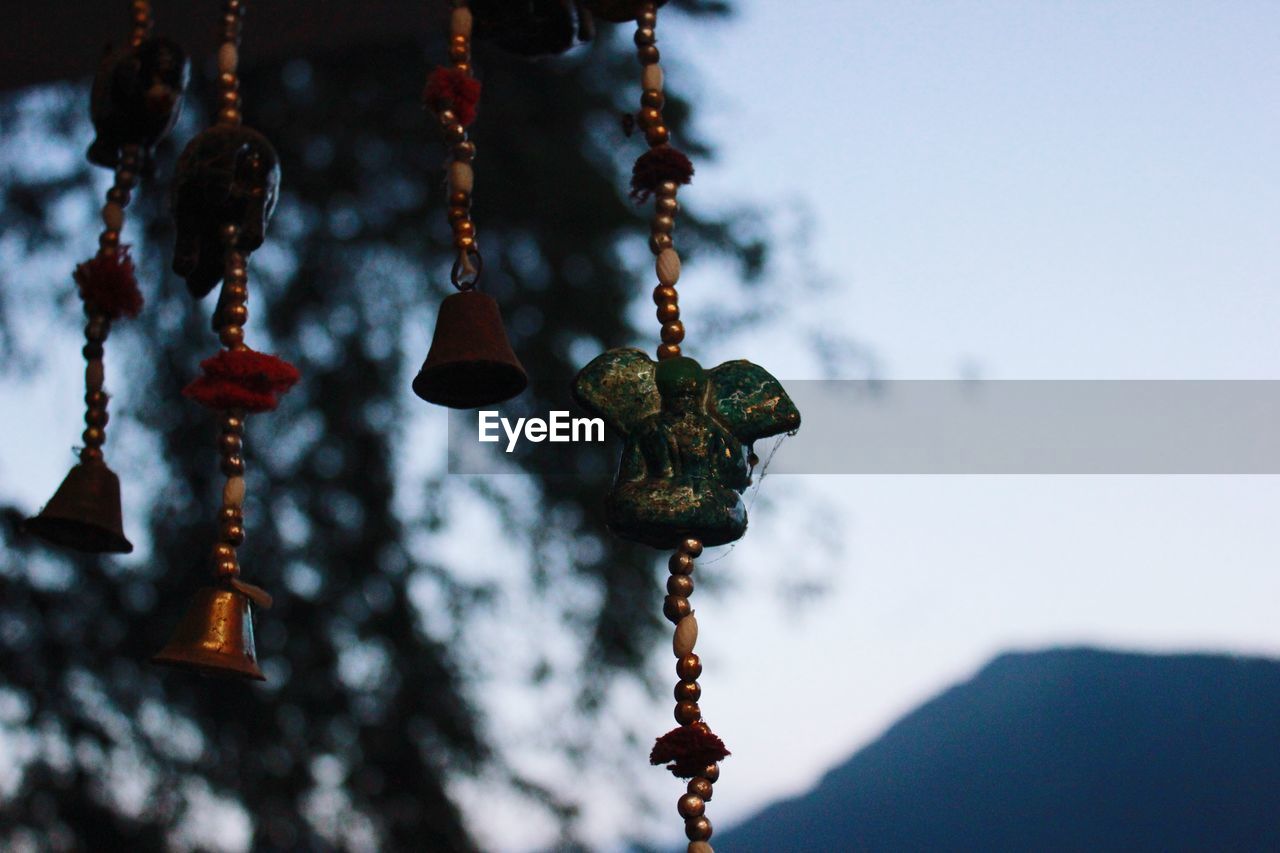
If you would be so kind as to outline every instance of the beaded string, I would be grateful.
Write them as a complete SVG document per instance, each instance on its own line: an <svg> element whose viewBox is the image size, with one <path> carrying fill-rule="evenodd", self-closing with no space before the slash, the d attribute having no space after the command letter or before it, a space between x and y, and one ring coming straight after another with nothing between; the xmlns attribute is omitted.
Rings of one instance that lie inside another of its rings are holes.
<svg viewBox="0 0 1280 853"><path fill-rule="evenodd" d="M238 58L244 7L243 0L224 0L224 9L221 21L220 45L217 56L219 74L217 82L219 105L216 123L224 125L239 125L241 121L241 101L239 93Z"/></svg>
<svg viewBox="0 0 1280 853"><path fill-rule="evenodd" d="M657 318L661 324L660 334L662 343L657 350L658 360L664 360L679 356L685 332L680 316L676 286L680 276L681 260L673 245L672 234L679 205L676 197L679 185L674 179L660 182L654 191L654 213L650 223L649 248L656 257L655 265L658 283L653 293ZM638 59L642 67L640 109L637 120L651 151L667 146L671 135L661 111L666 101L663 90L664 76L656 43L657 10L655 2L646 2L637 16L637 28L634 38Z"/></svg>
<svg viewBox="0 0 1280 853"><path fill-rule="evenodd" d="M146 38L150 35L153 23L150 0L132 0L131 7L133 26L131 37L131 47L138 48Z"/></svg>
<svg viewBox="0 0 1280 853"><path fill-rule="evenodd" d="M454 0L450 18L449 67L435 69L429 79L425 96L428 104L435 112L450 153L448 168L448 220L452 229L456 258L451 270L451 282L460 292L474 288L484 267L476 238L476 229L470 213L474 177L473 164L476 153L475 143L469 139L466 127L474 117L480 82L472 75L471 44L473 16L466 0Z"/></svg>
<svg viewBox="0 0 1280 853"><path fill-rule="evenodd" d="M137 182L142 162L142 147L132 143L122 147L112 186L106 194L106 202L101 212L104 228L99 237L99 250L96 257L77 269L77 278L85 295L85 285L96 279L100 280L105 270L117 270L132 281L132 263L128 257L128 248L119 245L125 218L125 211ZM105 376L104 361L104 345L110 331L112 315L98 300L91 297L84 300L87 323L85 330L86 343L83 349L86 365L85 384L86 428L82 436L84 443L80 456L82 462L99 462L103 460L102 446L105 442L109 397L103 389ZM141 305L139 300L128 308L121 307L116 313L136 314ZM136 284L132 284L127 292L136 294Z"/></svg>
<svg viewBox="0 0 1280 853"><path fill-rule="evenodd" d="M674 624L673 651L677 659L676 670L679 679L674 690L676 721L682 726L692 726L701 720L700 706L701 688L697 680L703 670L700 658L694 651L698 633L697 621L688 599L694 588L693 573L696 559L703 551L702 543L695 537L683 541L669 560L668 594L664 601L663 614ZM705 815L706 803L712 798L713 784L719 777L719 764L713 762L694 769L685 793L677 801L677 811L685 821L685 832L689 842L688 853L714 853L708 841L712 834L712 825Z"/></svg>
<svg viewBox="0 0 1280 853"><path fill-rule="evenodd" d="M669 575L663 607L664 616L674 624L673 647L679 680L674 688L675 720L688 732L714 739L701 723L699 676L703 667L694 649L699 628L689 600L694 589L693 570L704 547L698 538L685 538L668 561ZM678 209L678 180L660 180L651 189L655 204L650 222L649 248L655 257L656 284L653 294L661 341L656 353L659 361L680 357L685 331L680 315L676 285L681 273L681 260L673 244L673 233ZM662 110L665 103L664 78L656 36L657 4L651 0L640 7L634 39L641 68L641 99L637 120L650 150L640 161L663 154L687 162L687 158L669 147L670 135ZM677 811L684 820L689 853L714 853L708 841L713 828L705 812L719 774L719 764L713 762L686 769L680 775L690 776L686 791L677 801Z"/></svg>

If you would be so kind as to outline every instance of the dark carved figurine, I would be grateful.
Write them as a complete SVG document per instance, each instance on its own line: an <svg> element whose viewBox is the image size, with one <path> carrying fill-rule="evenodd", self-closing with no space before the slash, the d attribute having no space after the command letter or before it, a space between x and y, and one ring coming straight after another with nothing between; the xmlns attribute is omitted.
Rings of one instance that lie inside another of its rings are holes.
<svg viewBox="0 0 1280 853"><path fill-rule="evenodd" d="M592 414L600 417L626 440L619 471L605 506L610 529L620 537L662 548L673 548L685 537L696 537L709 546L735 541L745 533L748 517L740 494L751 482L747 454L753 441L798 429L801 415L778 381L762 368L745 360L731 361L707 371L691 358L679 357L655 363L638 349L613 349L597 357L578 374L573 387L575 399Z"/></svg>
<svg viewBox="0 0 1280 853"><path fill-rule="evenodd" d="M154 146L167 134L177 120L183 95L189 79L189 64L184 52L174 41L161 37L151 37L134 47L106 51L95 78L91 93L91 116L97 135L86 153L90 163L113 169L118 165L121 148L126 145L139 145L143 150L143 163L149 165Z"/></svg>
<svg viewBox="0 0 1280 853"><path fill-rule="evenodd" d="M172 207L177 231L173 270L186 279L189 292L198 299L208 294L223 277L225 252L229 246L250 253L264 242L266 228L276 203L280 178L279 158L271 143L259 132L243 126L217 125L201 132L189 142L178 161L172 192ZM224 235L227 225L237 229L234 241L228 244Z"/></svg>

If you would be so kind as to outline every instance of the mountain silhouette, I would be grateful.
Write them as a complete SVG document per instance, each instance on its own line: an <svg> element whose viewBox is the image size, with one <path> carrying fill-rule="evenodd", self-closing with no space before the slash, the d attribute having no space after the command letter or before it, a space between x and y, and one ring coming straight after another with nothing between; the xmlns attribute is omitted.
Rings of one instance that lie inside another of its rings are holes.
<svg viewBox="0 0 1280 853"><path fill-rule="evenodd" d="M826 774L814 789L796 798L774 803L712 840L718 853L813 851L1240 851L1280 850L1280 661L1204 654L1148 655L1086 649L1064 649L998 656L968 682L952 687L895 723L881 737Z"/></svg>

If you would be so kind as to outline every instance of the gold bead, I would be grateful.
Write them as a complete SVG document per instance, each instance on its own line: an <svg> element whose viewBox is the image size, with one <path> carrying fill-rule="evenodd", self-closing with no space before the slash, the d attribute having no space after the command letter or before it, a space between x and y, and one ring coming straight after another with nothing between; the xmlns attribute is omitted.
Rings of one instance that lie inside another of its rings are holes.
<svg viewBox="0 0 1280 853"><path fill-rule="evenodd" d="M693 794L686 793L679 798L677 805L678 812L684 819L696 818L702 816L705 811L705 803L701 797Z"/></svg>
<svg viewBox="0 0 1280 853"><path fill-rule="evenodd" d="M675 575L688 575L693 572L695 563L694 558L680 550L669 558L668 567L670 572Z"/></svg>
<svg viewBox="0 0 1280 853"><path fill-rule="evenodd" d="M674 197L658 197L655 202L655 212L662 215L673 216L679 211L679 203Z"/></svg>
<svg viewBox="0 0 1280 853"><path fill-rule="evenodd" d="M109 415L106 409L90 407L85 413L84 420L88 426L93 427L104 428L107 424L109 420Z"/></svg>
<svg viewBox="0 0 1280 853"><path fill-rule="evenodd" d="M668 577L666 588L669 594L686 598L692 594L694 590L694 581L689 575L673 574Z"/></svg>
<svg viewBox="0 0 1280 853"><path fill-rule="evenodd" d="M674 286L658 285L653 292L653 300L656 305L661 306L667 303L676 303L678 299L678 294Z"/></svg>
<svg viewBox="0 0 1280 853"><path fill-rule="evenodd" d="M679 185L674 181L663 181L658 187L655 194L660 198L673 198L678 194Z"/></svg>
<svg viewBox="0 0 1280 853"><path fill-rule="evenodd" d="M637 22L640 27L652 27L656 26L657 16L655 9L646 6L637 16Z"/></svg>
<svg viewBox="0 0 1280 853"><path fill-rule="evenodd" d="M690 780L687 787L687 792L708 801L712 799L713 787L710 781L700 776Z"/></svg>
<svg viewBox="0 0 1280 853"><path fill-rule="evenodd" d="M474 160L476 153L476 147L474 143L468 140L456 144L453 149L453 155L455 159L465 162L470 162Z"/></svg>
<svg viewBox="0 0 1280 853"><path fill-rule="evenodd" d="M639 62L643 65L653 65L659 63L660 59L660 53L658 48L654 45L650 44L638 48L637 55Z"/></svg>
<svg viewBox="0 0 1280 853"><path fill-rule="evenodd" d="M470 194L464 191L455 191L450 194L448 202L451 207L460 207L465 208L469 206L470 202Z"/></svg>
<svg viewBox="0 0 1280 853"><path fill-rule="evenodd" d="M660 332L661 339L664 343L671 344L679 344L684 339L685 331L682 323L678 321L673 321L662 326Z"/></svg>
<svg viewBox="0 0 1280 853"><path fill-rule="evenodd" d="M242 514L239 508L232 506L223 506L219 512L219 520L225 526L237 524L242 521Z"/></svg>
<svg viewBox="0 0 1280 853"><path fill-rule="evenodd" d="M669 234L674 228L675 222L671 215L660 214L653 217L651 221L651 230L658 233Z"/></svg>
<svg viewBox="0 0 1280 853"><path fill-rule="evenodd" d="M213 558L215 562L230 561L234 561L236 557L236 553L235 548L226 543L219 543L214 546L213 553Z"/></svg>
<svg viewBox="0 0 1280 853"><path fill-rule="evenodd" d="M226 348L235 348L243 344L244 340L244 331L242 327L238 325L232 324L223 327L220 331L219 336L220 341Z"/></svg>
<svg viewBox="0 0 1280 853"><path fill-rule="evenodd" d="M665 105L665 97L661 90L654 89L647 89L642 92L641 101L642 106L659 110Z"/></svg>
<svg viewBox="0 0 1280 853"><path fill-rule="evenodd" d="M663 116L660 109L650 107L641 110L638 116L638 120L642 127L647 127L661 125L663 120Z"/></svg>
<svg viewBox="0 0 1280 853"><path fill-rule="evenodd" d="M232 560L218 561L215 565L215 576L219 579L229 579L237 577L240 572L238 564L233 558Z"/></svg>
<svg viewBox="0 0 1280 853"><path fill-rule="evenodd" d="M467 207L462 206L450 207L447 215L448 220L451 224L465 220L469 217L469 211Z"/></svg>
<svg viewBox="0 0 1280 853"><path fill-rule="evenodd" d="M120 237L119 231L111 229L106 229L101 234L99 238L100 246L107 248L113 248L118 246Z"/></svg>
<svg viewBox="0 0 1280 853"><path fill-rule="evenodd" d="M225 319L236 325L243 325L248 320L248 308L243 304L233 304L225 309Z"/></svg>
<svg viewBox="0 0 1280 853"><path fill-rule="evenodd" d="M475 233L475 227L473 222L466 218L453 222L453 229L455 237L472 237Z"/></svg>
<svg viewBox="0 0 1280 853"><path fill-rule="evenodd" d="M218 121L225 123L237 124L241 122L241 115L239 110L228 108L219 111L218 116Z"/></svg>
<svg viewBox="0 0 1280 853"><path fill-rule="evenodd" d="M224 432L219 437L219 450L226 455L234 455L240 453L243 448L243 442L240 435L232 432Z"/></svg>
<svg viewBox="0 0 1280 853"><path fill-rule="evenodd" d="M679 550L690 555L691 557L696 558L702 554L703 548L701 541L695 538L686 538L680 543Z"/></svg>
<svg viewBox="0 0 1280 853"><path fill-rule="evenodd" d="M242 545L245 539L245 528L239 524L233 524L225 527L224 532L224 537L229 544L237 546Z"/></svg>
<svg viewBox="0 0 1280 853"><path fill-rule="evenodd" d="M221 462L220 468L223 474L229 477L243 475L245 470L245 464L243 458L237 454L232 456L224 457Z"/></svg>
<svg viewBox="0 0 1280 853"><path fill-rule="evenodd" d="M82 432L82 439L87 446L92 447L99 447L105 442L105 434L103 429L99 427L89 427Z"/></svg>
<svg viewBox="0 0 1280 853"><path fill-rule="evenodd" d="M94 408L103 408L107 406L109 398L105 391L97 389L86 392L84 399L87 406Z"/></svg>
<svg viewBox="0 0 1280 853"><path fill-rule="evenodd" d="M447 143L451 145L455 145L462 142L467 138L465 129L461 123L455 121L443 127L444 137Z"/></svg>
<svg viewBox="0 0 1280 853"><path fill-rule="evenodd" d="M679 622L683 618L690 613L692 608L688 599L681 596L669 595L664 598L663 611L665 617L674 624Z"/></svg>
<svg viewBox="0 0 1280 853"><path fill-rule="evenodd" d="M660 233L650 235L649 244L651 252L656 256L666 249L671 248L673 244L670 234Z"/></svg>
<svg viewBox="0 0 1280 853"><path fill-rule="evenodd" d="M712 826L709 820L704 816L700 816L687 820L685 826L686 837L691 841L707 841L712 835Z"/></svg>
<svg viewBox="0 0 1280 853"><path fill-rule="evenodd" d="M665 125L660 124L651 126L645 130L645 135L647 143L652 147L660 146L669 142L670 136L668 128Z"/></svg>
<svg viewBox="0 0 1280 853"><path fill-rule="evenodd" d="M695 703L691 702L681 702L676 705L674 714L676 721L683 725L689 725L697 721L701 718L701 714L699 706Z"/></svg>
<svg viewBox="0 0 1280 853"><path fill-rule="evenodd" d="M678 304L674 302L659 305L655 313L659 321L666 324L675 322L680 316L680 312Z"/></svg>
<svg viewBox="0 0 1280 853"><path fill-rule="evenodd" d="M691 653L678 659L676 668L677 674L682 680L689 681L694 681L702 674L702 667L699 656Z"/></svg>
<svg viewBox="0 0 1280 853"><path fill-rule="evenodd" d="M641 25L636 31L633 38L634 43L639 47L643 47L653 45L656 41L656 32L652 26L645 26Z"/></svg>
<svg viewBox="0 0 1280 853"><path fill-rule="evenodd" d="M675 686L673 691L674 697L678 702L697 702L701 695L701 689L699 684L695 681L680 681Z"/></svg>
<svg viewBox="0 0 1280 853"><path fill-rule="evenodd" d="M244 425L244 419L233 415L227 415L222 422L222 428L224 432L233 433L238 435L243 433Z"/></svg>
<svg viewBox="0 0 1280 853"><path fill-rule="evenodd" d="M454 239L453 244L455 248L462 252L468 252L475 248L476 241L474 237L470 236L461 236Z"/></svg>
<svg viewBox="0 0 1280 853"><path fill-rule="evenodd" d="M441 110L437 113L437 117L443 128L453 123L457 122L457 115L452 109L446 108Z"/></svg>
<svg viewBox="0 0 1280 853"><path fill-rule="evenodd" d="M706 779L711 783L718 781L719 775L719 765L714 763L709 765L698 775Z"/></svg>
<svg viewBox="0 0 1280 853"><path fill-rule="evenodd" d="M659 360L664 360L681 356L681 349L679 345L675 344L661 344L657 350L657 356Z"/></svg>

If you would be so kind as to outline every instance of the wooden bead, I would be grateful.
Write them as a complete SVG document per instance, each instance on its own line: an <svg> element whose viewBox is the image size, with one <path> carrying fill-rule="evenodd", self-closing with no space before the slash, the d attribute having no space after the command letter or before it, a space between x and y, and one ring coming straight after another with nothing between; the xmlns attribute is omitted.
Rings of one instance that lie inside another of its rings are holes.
<svg viewBox="0 0 1280 853"><path fill-rule="evenodd" d="M700 816L686 821L685 830L687 838L692 841L705 841L711 837L713 830L710 821L704 816Z"/></svg>
<svg viewBox="0 0 1280 853"><path fill-rule="evenodd" d="M101 359L91 359L86 365L85 381L87 389L91 391L98 391L103 387L104 381L104 366Z"/></svg>
<svg viewBox="0 0 1280 853"><path fill-rule="evenodd" d="M245 464L242 456L237 455L225 456L221 461L220 468L223 474L229 477L235 477L242 476L245 470Z"/></svg>
<svg viewBox="0 0 1280 853"><path fill-rule="evenodd" d="M241 476L233 476L224 483L222 502L225 507L232 507L239 508L243 503L245 495L245 479Z"/></svg>
<svg viewBox="0 0 1280 853"><path fill-rule="evenodd" d="M105 442L105 434L102 428L96 427L88 427L82 434L82 439L87 446L92 447L99 447Z"/></svg>
<svg viewBox="0 0 1280 853"><path fill-rule="evenodd" d="M693 557L686 553L677 551L669 560L668 565L669 570L672 574L683 575L687 575L693 573L695 562Z"/></svg>
<svg viewBox="0 0 1280 853"><path fill-rule="evenodd" d="M652 295L655 305L661 306L666 303L676 303L678 300L678 294L676 290L673 286L661 284L655 287Z"/></svg>
<svg viewBox="0 0 1280 853"><path fill-rule="evenodd" d="M678 344L665 343L659 346L657 350L657 356L659 360L664 360L679 357L682 351Z"/></svg>
<svg viewBox="0 0 1280 853"><path fill-rule="evenodd" d="M650 235L649 244L650 250L655 255L659 255L663 251L671 248L674 243L670 234L660 233L656 233Z"/></svg>
<svg viewBox="0 0 1280 853"><path fill-rule="evenodd" d="M660 60L660 52L656 45L651 44L638 48L637 52L637 56L641 64L645 66L649 66L657 64Z"/></svg>
<svg viewBox="0 0 1280 853"><path fill-rule="evenodd" d="M665 105L665 96L659 89L646 89L642 92L641 103L643 107L659 110Z"/></svg>
<svg viewBox="0 0 1280 853"><path fill-rule="evenodd" d="M641 110L637 116L639 124L643 127L647 127L661 125L663 121L663 116L661 111L657 108L649 107Z"/></svg>
<svg viewBox="0 0 1280 853"><path fill-rule="evenodd" d="M688 819L702 816L705 811L705 803L702 798L692 794L686 793L679 798L677 805L677 809L681 817Z"/></svg>
<svg viewBox="0 0 1280 853"><path fill-rule="evenodd" d="M653 217L650 224L651 231L658 233L670 234L674 229L675 222L673 217L665 214L660 214Z"/></svg>
<svg viewBox="0 0 1280 853"><path fill-rule="evenodd" d="M703 546L700 540L691 537L683 540L679 547L680 551L689 555L695 559L703 553Z"/></svg>
<svg viewBox="0 0 1280 853"><path fill-rule="evenodd" d="M668 248L658 254L655 263L656 274L661 285L672 287L679 281L681 272L681 261L677 252L672 248Z"/></svg>
<svg viewBox="0 0 1280 853"><path fill-rule="evenodd" d="M124 218L124 210L121 205L113 202L108 202L102 209L101 213L103 222L106 228L118 231L123 228Z"/></svg>
<svg viewBox="0 0 1280 853"><path fill-rule="evenodd" d="M220 330L219 337L221 343L226 347L232 349L236 348L243 344L244 338L244 332L242 327L233 324L225 326Z"/></svg>
<svg viewBox="0 0 1280 853"><path fill-rule="evenodd" d="M469 163L474 160L476 153L476 148L475 143L468 140L464 140L454 145L452 151L454 159L463 162Z"/></svg>
<svg viewBox="0 0 1280 853"><path fill-rule="evenodd" d="M711 845L704 840L690 842L685 853L715 853Z"/></svg>
<svg viewBox="0 0 1280 853"><path fill-rule="evenodd" d="M88 426L102 428L106 426L109 420L109 415L106 409L90 407L86 411L84 418L85 422Z"/></svg>
<svg viewBox="0 0 1280 853"><path fill-rule="evenodd" d="M651 26L639 26L633 36L633 40L636 46L641 47L652 45L656 42L656 30Z"/></svg>
<svg viewBox="0 0 1280 853"><path fill-rule="evenodd" d="M236 325L243 325L248 320L248 308L243 304L233 304L224 309L225 313L224 316L226 320Z"/></svg>
<svg viewBox="0 0 1280 853"><path fill-rule="evenodd" d="M474 173L472 168L468 163L458 162L452 162L449 168L449 189L452 194L463 193L469 197L473 190L474 180Z"/></svg>
<svg viewBox="0 0 1280 853"><path fill-rule="evenodd" d="M695 615L691 613L683 617L677 624L673 637L673 651L676 657L683 657L691 654L696 644L698 633L698 627Z"/></svg>
<svg viewBox="0 0 1280 853"><path fill-rule="evenodd" d="M471 37L473 28L473 17L468 7L459 7L452 10L450 26L451 33L455 36Z"/></svg>
<svg viewBox="0 0 1280 853"><path fill-rule="evenodd" d="M221 45L218 51L217 59L219 72L225 74L235 74L238 66L238 49L236 45L228 42Z"/></svg>
<svg viewBox="0 0 1280 853"><path fill-rule="evenodd" d="M701 797L705 801L710 801L712 798L713 786L708 780L702 777L695 777L689 781L687 788L687 792Z"/></svg>
<svg viewBox="0 0 1280 853"><path fill-rule="evenodd" d="M718 781L720 773L718 764L713 763L708 765L699 775L712 783Z"/></svg>
<svg viewBox="0 0 1280 853"><path fill-rule="evenodd" d="M668 577L666 587L669 594L687 598L694 592L694 580L688 575L673 574Z"/></svg>
<svg viewBox="0 0 1280 853"><path fill-rule="evenodd" d="M664 125L659 124L651 126L645 130L645 135L647 143L652 147L663 145L669 142L670 136L668 128Z"/></svg>
<svg viewBox="0 0 1280 853"><path fill-rule="evenodd" d="M103 391L99 389L97 390L90 390L85 393L84 400L87 406L100 409L106 408L109 401L109 396Z"/></svg>
<svg viewBox="0 0 1280 853"><path fill-rule="evenodd" d="M682 680L689 681L694 681L702 674L702 667L699 656L692 653L681 656L677 663L677 674Z"/></svg>
<svg viewBox="0 0 1280 853"><path fill-rule="evenodd" d="M663 609L664 616L671 622L676 623L691 613L691 605L688 599L682 596L668 595L664 598Z"/></svg>
<svg viewBox="0 0 1280 853"><path fill-rule="evenodd" d="M685 335L683 324L677 320L663 325L660 331L661 340L665 343L670 344L677 344L681 343Z"/></svg>
<svg viewBox="0 0 1280 853"><path fill-rule="evenodd" d="M240 453L243 448L243 440L239 434L228 432L224 432L219 436L218 443L220 452L226 455L234 455Z"/></svg>
<svg viewBox="0 0 1280 853"><path fill-rule="evenodd" d="M662 323L671 323L679 319L680 315L680 310L678 304L673 302L658 305L655 313L658 320Z"/></svg>
<svg viewBox="0 0 1280 853"><path fill-rule="evenodd" d="M674 716L676 721L682 725L690 725L702 718L699 706L695 703L691 702L681 702L676 705Z"/></svg>
<svg viewBox="0 0 1280 853"><path fill-rule="evenodd" d="M663 88L664 78L663 70L659 64L653 63L645 66L642 72L641 79L642 89L661 92Z"/></svg>
<svg viewBox="0 0 1280 853"><path fill-rule="evenodd" d="M691 702L696 703L701 695L701 689L699 684L695 681L681 681L676 684L673 691L674 698L678 702Z"/></svg>
<svg viewBox="0 0 1280 853"><path fill-rule="evenodd" d="M669 197L659 197L655 199L655 212L662 215L674 216L679 210L679 203L675 198Z"/></svg>

